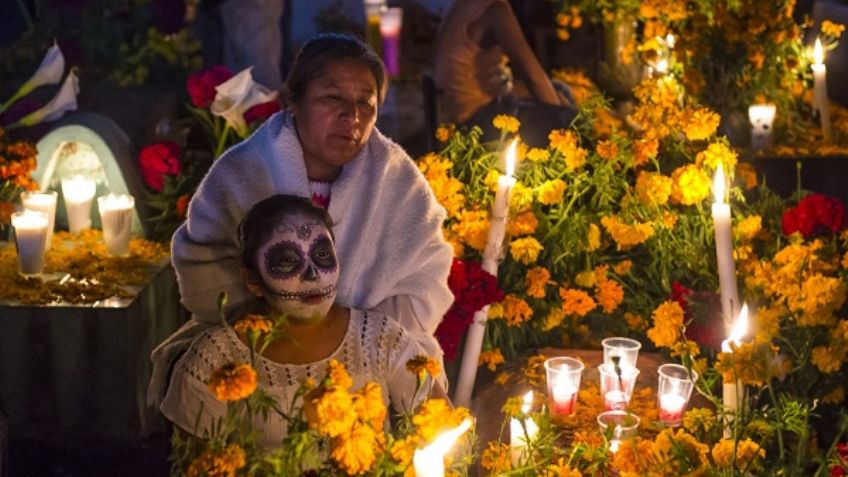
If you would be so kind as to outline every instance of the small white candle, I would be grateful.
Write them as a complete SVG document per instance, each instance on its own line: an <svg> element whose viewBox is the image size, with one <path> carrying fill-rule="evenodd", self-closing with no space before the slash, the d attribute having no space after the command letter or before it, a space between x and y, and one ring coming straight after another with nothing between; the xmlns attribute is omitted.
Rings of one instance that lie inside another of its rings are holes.
<svg viewBox="0 0 848 477"><path fill-rule="evenodd" d="M747 333L748 325L748 312L747 305L744 304L734 324L731 332L727 339L722 342L722 352L728 353L732 353L731 343L737 346L739 345L743 336ZM741 399L740 390L742 390L742 384L738 379L730 382L723 382L723 402L728 411L737 412ZM724 437L727 438L731 437L732 433L730 428L732 423L733 418L727 415L724 431Z"/></svg>
<svg viewBox="0 0 848 477"><path fill-rule="evenodd" d="M554 384L552 400L553 401L552 410L556 415L568 416L574 413L577 395L577 388L569 382L566 382L564 378L559 378L558 382Z"/></svg>
<svg viewBox="0 0 848 477"><path fill-rule="evenodd" d="M48 218L47 234L45 242L45 251L50 250L52 243L52 238L54 229L57 198L57 193L54 191L43 191L39 192L26 192L22 193L21 198L24 209L28 210L44 212Z"/></svg>
<svg viewBox="0 0 848 477"><path fill-rule="evenodd" d="M686 404L687 400L684 396L676 393L667 393L660 396L659 400L660 414L660 420L666 423L677 423L681 422L683 410Z"/></svg>
<svg viewBox="0 0 848 477"><path fill-rule="evenodd" d="M96 186L95 181L78 175L68 179L63 179L61 183L63 198L64 198L70 234L79 234L83 229L91 227L91 206L96 190Z"/></svg>
<svg viewBox="0 0 848 477"><path fill-rule="evenodd" d="M513 467L517 467L522 460L526 458L528 443L534 440L539 431L538 427L532 418L528 417L524 420L524 427L519 419L511 418L510 423L510 432L511 462ZM521 411L525 414L529 414L533 401L533 391L530 391L524 395Z"/></svg>
<svg viewBox="0 0 848 477"><path fill-rule="evenodd" d="M446 431L440 435L428 446L423 449L416 450L413 456L413 466L416 477L444 477L445 473L444 458L457 439L471 426L471 419L466 419L456 428Z"/></svg>
<svg viewBox="0 0 848 477"><path fill-rule="evenodd" d="M513 176L515 167L517 143L517 139L510 144L506 154L506 175L499 177L487 238L487 242L482 257L482 269L497 277L498 271L498 259L501 253L509 214L509 205L512 193L516 180ZM454 399L456 405L466 407L470 405L470 400L476 378L479 358L483 340L489 307L488 305L475 313L473 320L468 330Z"/></svg>
<svg viewBox="0 0 848 477"><path fill-rule="evenodd" d="M772 146L772 135L773 123L776 113L776 109L775 105L767 104L758 104L749 107L749 120L751 124L751 150L756 151L770 149Z"/></svg>
<svg viewBox="0 0 848 477"><path fill-rule="evenodd" d="M719 162L714 179L713 192L716 200L712 205L712 216L714 225L716 248L717 267L718 269L723 320L726 329L729 329L729 324L735 314L735 309L739 303L734 259L733 258L733 250L731 224L731 212L730 205L724 202L725 188L725 180L723 165Z"/></svg>
<svg viewBox="0 0 848 477"><path fill-rule="evenodd" d="M15 234L15 241L20 273L28 275L43 273L44 263L44 242L47 236L48 218L44 212L28 210L12 213L11 221Z"/></svg>
<svg viewBox="0 0 848 477"><path fill-rule="evenodd" d="M814 62L811 66L814 78L814 96L813 105L814 111L818 111L824 139L828 143L831 139L831 129L829 107L829 100L826 79L827 71L824 62L824 53L820 39L816 38L813 54Z"/></svg>
<svg viewBox="0 0 848 477"><path fill-rule="evenodd" d="M101 223L104 239L108 252L113 255L127 255L129 252L129 247L130 235L134 205L134 197L127 195L118 195L110 194L98 198L98 206L101 218Z"/></svg>

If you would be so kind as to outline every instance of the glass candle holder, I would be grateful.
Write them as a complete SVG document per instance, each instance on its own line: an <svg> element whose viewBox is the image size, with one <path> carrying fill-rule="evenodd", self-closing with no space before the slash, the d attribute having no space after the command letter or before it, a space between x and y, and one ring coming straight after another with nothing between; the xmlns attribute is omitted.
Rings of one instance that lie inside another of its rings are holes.
<svg viewBox="0 0 848 477"><path fill-rule="evenodd" d="M556 416L569 416L574 414L576 406L577 396L580 385L581 374L585 366L579 359L568 357L554 357L546 360L544 364L546 371L547 380L548 402L551 413Z"/></svg>
<svg viewBox="0 0 848 477"><path fill-rule="evenodd" d="M630 367L636 368L638 354L642 344L638 341L633 339L622 337L611 337L604 339L601 343L603 348L604 360L604 364L610 365L614 365L614 358L619 357L619 366L623 368Z"/></svg>
<svg viewBox="0 0 848 477"><path fill-rule="evenodd" d="M694 371L689 371L686 367L676 364L663 364L658 369L658 386L657 391L660 420L667 426L674 427L681 425L682 417L692 393L698 374Z"/></svg>
<svg viewBox="0 0 848 477"><path fill-rule="evenodd" d="M40 211L25 210L11 214L11 222L14 229L15 240L19 272L24 275L37 275L43 273L45 247L44 242L47 236L48 222L47 214Z"/></svg>
<svg viewBox="0 0 848 477"><path fill-rule="evenodd" d="M127 255L129 251L130 236L134 206L134 197L127 195L118 195L110 194L97 199L104 241L108 252L112 255Z"/></svg>
<svg viewBox="0 0 848 477"><path fill-rule="evenodd" d="M603 412L596 417L601 430L607 437L609 443L610 451L614 453L618 451L621 441L634 438L637 434L640 422L640 418L634 414L626 411L616 410Z"/></svg>
<svg viewBox="0 0 848 477"><path fill-rule="evenodd" d="M96 184L94 180L77 175L72 178L62 179L61 186L67 215L69 230L71 234L78 234L84 229L91 227L91 206L96 190Z"/></svg>
<svg viewBox="0 0 848 477"><path fill-rule="evenodd" d="M776 106L769 104L761 104L757 105L753 105L749 107L749 118L751 125L751 149L755 151L772 148L772 129L773 123L776 113Z"/></svg>
<svg viewBox="0 0 848 477"><path fill-rule="evenodd" d="M45 242L45 251L50 250L52 243L52 238L54 230L57 199L58 195L56 191L25 191L21 193L21 202L25 210L29 210L43 212L47 215L48 222L47 229L47 234Z"/></svg>
<svg viewBox="0 0 848 477"><path fill-rule="evenodd" d="M633 366L620 368L621 373L620 377L616 372L614 366L605 364L598 365L600 380L600 390L604 403L605 410L620 410L626 408L632 396L639 370Z"/></svg>

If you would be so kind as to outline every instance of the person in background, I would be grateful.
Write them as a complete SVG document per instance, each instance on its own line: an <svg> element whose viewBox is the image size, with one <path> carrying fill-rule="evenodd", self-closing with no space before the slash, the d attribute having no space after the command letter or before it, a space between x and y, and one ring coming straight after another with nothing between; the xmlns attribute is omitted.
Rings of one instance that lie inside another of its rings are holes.
<svg viewBox="0 0 848 477"><path fill-rule="evenodd" d="M518 118L522 124L520 135L527 143L536 146L546 146L549 130L567 127L576 116L567 86L561 83L556 84L549 79L522 33L515 15L507 0L455 0L443 18L438 31L434 54L433 79L441 94L439 103L440 121L446 122L477 125L491 132L491 121L497 114L509 114ZM515 70L517 81L512 77Z"/></svg>
<svg viewBox="0 0 848 477"><path fill-rule="evenodd" d="M270 89L276 90L280 88L283 82L281 64L283 56L283 35L281 24L286 4L285 0L224 0L218 6L223 38L223 60L225 65L233 71L237 72L252 66L252 74L255 81Z"/></svg>

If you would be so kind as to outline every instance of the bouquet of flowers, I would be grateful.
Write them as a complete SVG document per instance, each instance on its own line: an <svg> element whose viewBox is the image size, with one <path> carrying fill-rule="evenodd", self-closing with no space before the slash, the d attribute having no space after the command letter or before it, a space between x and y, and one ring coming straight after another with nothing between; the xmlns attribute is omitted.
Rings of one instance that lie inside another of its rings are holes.
<svg viewBox="0 0 848 477"><path fill-rule="evenodd" d="M138 159L142 177L150 192L147 204L160 213L151 219L154 224L152 236L158 240L168 240L185 218L189 200L214 160L229 147L244 139L269 117L280 109L276 92L272 92L253 81L249 68L235 75L226 67L218 65L188 76L187 88L191 104L187 107L190 117L169 123L162 133L166 138L147 145L140 151Z"/></svg>

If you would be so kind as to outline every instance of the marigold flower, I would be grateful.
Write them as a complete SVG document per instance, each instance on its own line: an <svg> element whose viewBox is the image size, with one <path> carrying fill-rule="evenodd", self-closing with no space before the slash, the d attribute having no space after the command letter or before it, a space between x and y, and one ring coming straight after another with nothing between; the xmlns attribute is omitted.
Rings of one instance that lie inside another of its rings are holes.
<svg viewBox="0 0 848 477"><path fill-rule="evenodd" d="M632 267L633 263L630 259L626 259L614 265L613 268L614 273L620 276L628 274Z"/></svg>
<svg viewBox="0 0 848 477"><path fill-rule="evenodd" d="M510 454L510 444L496 441L491 441L487 443L487 448L482 451L480 465L489 471L493 475L499 474L507 472L511 469Z"/></svg>
<svg viewBox="0 0 848 477"><path fill-rule="evenodd" d="M538 201L543 204L548 205L559 204L562 200L566 186L565 182L560 179L555 179L553 180L544 182L538 189Z"/></svg>
<svg viewBox="0 0 848 477"><path fill-rule="evenodd" d="M470 211L466 210L459 213L458 222L451 226L450 231L462 240L466 244L475 250L482 251L485 249L489 225L489 216L488 212L482 211Z"/></svg>
<svg viewBox="0 0 848 477"><path fill-rule="evenodd" d="M834 37L838 39L841 36L845 29L845 25L828 20L823 20L820 27L822 34Z"/></svg>
<svg viewBox="0 0 848 477"><path fill-rule="evenodd" d="M733 466L740 471L747 469L751 471L755 470L759 467L756 459L764 459L766 455L765 450L752 440L746 439L738 441L738 446L733 439L721 439L713 448L711 454L714 462L716 466L722 469L728 469ZM736 458L735 462L731 462L734 454L734 448Z"/></svg>
<svg viewBox="0 0 848 477"><path fill-rule="evenodd" d="M190 463L186 471L186 477L234 477L237 471L246 466L246 455L243 449L237 444L231 444L222 449L216 450L208 449Z"/></svg>
<svg viewBox="0 0 848 477"><path fill-rule="evenodd" d="M599 141L596 146L596 151L599 156L603 159L609 161L613 161L618 157L619 153L619 146L613 141L608 139Z"/></svg>
<svg viewBox="0 0 848 477"><path fill-rule="evenodd" d="M637 331L641 331L645 330L648 326L647 322L642 316L629 312L625 312L623 317L628 327L632 330Z"/></svg>
<svg viewBox="0 0 848 477"><path fill-rule="evenodd" d="M714 171L720 163L724 166L725 171L734 171L737 163L737 154L726 144L722 142L716 142L708 145L706 149L698 153L696 157L696 165L703 167L705 166Z"/></svg>
<svg viewBox="0 0 848 477"><path fill-rule="evenodd" d="M842 386L837 386L837 387L829 391L822 397L822 401L824 404L837 405L842 404L845 400L845 388Z"/></svg>
<svg viewBox="0 0 848 477"><path fill-rule="evenodd" d="M652 456L652 442L636 436L635 438L622 440L617 451L612 458L612 466L618 470L623 475L645 475L651 462Z"/></svg>
<svg viewBox="0 0 848 477"><path fill-rule="evenodd" d="M601 236L599 227L596 224L592 223L588 226L587 232L586 251L594 251L600 248L600 236Z"/></svg>
<svg viewBox="0 0 848 477"><path fill-rule="evenodd" d="M712 410L705 408L693 408L685 412L683 418L683 426L689 433L707 433L717 424L716 417Z"/></svg>
<svg viewBox="0 0 848 477"><path fill-rule="evenodd" d="M247 397L253 393L257 386L257 378L255 370L248 364L241 364L231 363L222 367L214 372L207 383L208 387L217 400L224 401L236 401Z"/></svg>
<svg viewBox="0 0 848 477"><path fill-rule="evenodd" d="M435 136L438 141L443 143L448 141L455 131L457 127L453 124L442 124L436 129Z"/></svg>
<svg viewBox="0 0 848 477"><path fill-rule="evenodd" d="M350 388L353 384L352 379L343 364L335 359L331 359L327 367L327 374L333 385L346 390Z"/></svg>
<svg viewBox="0 0 848 477"><path fill-rule="evenodd" d="M375 429L382 429L385 421L387 412L386 405L383 399L382 388L380 385L374 382L368 382L361 388L352 394L353 402L353 407L359 419L363 422L369 423Z"/></svg>
<svg viewBox="0 0 848 477"><path fill-rule="evenodd" d="M672 347L681 337L681 333L684 323L684 312L680 305L677 301L670 300L664 302L655 309L652 315L654 326L647 331L648 338L658 347Z"/></svg>
<svg viewBox="0 0 848 477"><path fill-rule="evenodd" d="M273 323L262 315L254 314L249 314L234 324L233 328L238 334L245 335L250 332L259 333L270 333L273 326Z"/></svg>
<svg viewBox="0 0 848 477"><path fill-rule="evenodd" d="M550 330L560 325L566 316L566 312L561 308L552 308L549 313L546 317L544 321L542 329L546 331Z"/></svg>
<svg viewBox="0 0 848 477"><path fill-rule="evenodd" d="M481 352L478 361L478 366L486 365L487 368L491 371L495 371L499 364L503 364L505 360L500 350L496 348L492 350L486 350Z"/></svg>
<svg viewBox="0 0 848 477"><path fill-rule="evenodd" d="M571 129L559 129L557 130L552 130L549 134L549 143L551 148L555 149L561 153L564 154L576 148L578 144L577 136Z"/></svg>
<svg viewBox="0 0 848 477"><path fill-rule="evenodd" d="M611 313L615 311L623 300L624 294L624 288L617 282L610 279L599 281L595 289L595 297L597 302L606 313Z"/></svg>
<svg viewBox="0 0 848 477"><path fill-rule="evenodd" d="M640 202L648 206L655 207L663 205L667 202L672 191L673 180L659 173L641 171L637 177L635 188L636 195Z"/></svg>
<svg viewBox="0 0 848 477"><path fill-rule="evenodd" d="M707 455L710 447L698 441L695 437L680 429L676 432L668 428L660 432L655 439L652 448L655 463L662 465L663 469L673 475L682 475L692 467L703 470L707 463Z"/></svg>
<svg viewBox="0 0 848 477"><path fill-rule="evenodd" d="M597 305L593 299L586 292L582 290L560 287L559 294L562 300L562 309L566 315L576 315L580 317L584 316L597 307Z"/></svg>
<svg viewBox="0 0 848 477"><path fill-rule="evenodd" d="M517 215L507 223L507 233L512 236L516 236L532 234L534 233L538 225L538 220L532 210L528 210Z"/></svg>
<svg viewBox="0 0 848 477"><path fill-rule="evenodd" d="M495 116L492 123L495 128L503 132L509 133L513 133L517 132L520 126L520 121L516 118L512 116L503 114L498 114L500 115Z"/></svg>
<svg viewBox="0 0 848 477"><path fill-rule="evenodd" d="M522 299L514 295L508 294L501 303L504 309L504 319L509 326L518 326L532 318L533 314L532 308Z"/></svg>
<svg viewBox="0 0 848 477"><path fill-rule="evenodd" d="M709 196L711 189L711 181L708 175L694 164L689 164L678 168L673 171L672 176L674 183L672 190L671 199L673 203L685 205L693 205L700 202Z"/></svg>
<svg viewBox="0 0 848 477"><path fill-rule="evenodd" d="M543 267L535 267L528 270L525 279L525 286L527 291L527 295L536 298L544 298L545 294L545 287L552 276L547 269Z"/></svg>
<svg viewBox="0 0 848 477"><path fill-rule="evenodd" d="M347 390L333 385L330 389L319 387L307 394L304 398L303 410L309 427L316 430L321 434L331 437L335 437L349 431L358 417L353 405L353 398Z"/></svg>
<svg viewBox="0 0 848 477"><path fill-rule="evenodd" d="M823 374L831 374L840 370L847 354L843 351L829 346L818 346L813 348L810 359L811 363L817 367Z"/></svg>
<svg viewBox="0 0 848 477"><path fill-rule="evenodd" d="M706 139L713 135L718 127L720 120L720 116L711 110L703 107L684 115L686 119L683 126L684 132L688 140L693 141Z"/></svg>
<svg viewBox="0 0 848 477"><path fill-rule="evenodd" d="M594 270L584 270L576 275L574 279L574 283L579 286L585 288L590 288L594 286L596 281L596 275Z"/></svg>
<svg viewBox="0 0 848 477"><path fill-rule="evenodd" d="M642 139L634 141L631 146L633 150L633 162L636 167L646 164L649 160L654 158L657 156L659 147L659 141L654 138L649 139Z"/></svg>
<svg viewBox="0 0 848 477"><path fill-rule="evenodd" d="M413 456L418 444L418 439L416 435L411 435L401 439L399 439L394 441L390 450L390 454L395 461L405 467L410 466L412 463Z"/></svg>
<svg viewBox="0 0 848 477"><path fill-rule="evenodd" d="M434 438L446 429L451 429L456 427L465 419L469 416L468 409L460 407L452 409L448 403L442 399L431 399L424 402L416 414L412 418L413 425L417 428L417 434L423 443L429 443Z"/></svg>
<svg viewBox="0 0 848 477"><path fill-rule="evenodd" d="M602 225L613 238L617 244L618 250L626 250L644 242L653 235L653 227L648 223L637 223L630 225L623 222L615 215L602 217L601 221Z"/></svg>
<svg viewBox="0 0 848 477"><path fill-rule="evenodd" d="M564 458L560 457L555 463L550 463L546 469L542 469L541 477L582 477L583 474L577 469L570 466L566 463Z"/></svg>
<svg viewBox="0 0 848 477"><path fill-rule="evenodd" d="M509 245L511 254L514 259L526 265L537 261L539 254L543 249L543 246L533 237L524 237L512 241Z"/></svg>
<svg viewBox="0 0 848 477"><path fill-rule="evenodd" d="M737 346L731 345L733 352L725 352L719 353L715 366L716 370L722 374L725 383L731 383L738 380L745 384L756 386L764 386L772 377L772 365L775 355L775 349L770 342L756 341L752 343L742 343Z"/></svg>
<svg viewBox="0 0 848 477"><path fill-rule="evenodd" d="M744 162L738 162L736 168L736 177L742 182L744 190L751 190L758 186L758 179L756 171L750 163Z"/></svg>
<svg viewBox="0 0 848 477"><path fill-rule="evenodd" d="M331 457L347 475L358 475L371 470L377 457L377 453L384 448L382 444L384 440L383 434L370 426L362 423L356 422L349 431L334 438L331 443Z"/></svg>
<svg viewBox="0 0 848 477"><path fill-rule="evenodd" d="M756 214L751 216L748 216L739 221L733 228L733 233L737 240L744 241L751 241L759 234L762 229L762 218Z"/></svg>
<svg viewBox="0 0 848 477"><path fill-rule="evenodd" d="M441 367L437 361L425 355L418 355L406 362L406 369L411 373L417 376L418 378L424 380L425 374L433 378L437 377L441 372Z"/></svg>
<svg viewBox="0 0 848 477"><path fill-rule="evenodd" d="M527 154L527 159L533 162L543 162L549 160L549 153L547 149L537 148L531 148Z"/></svg>

